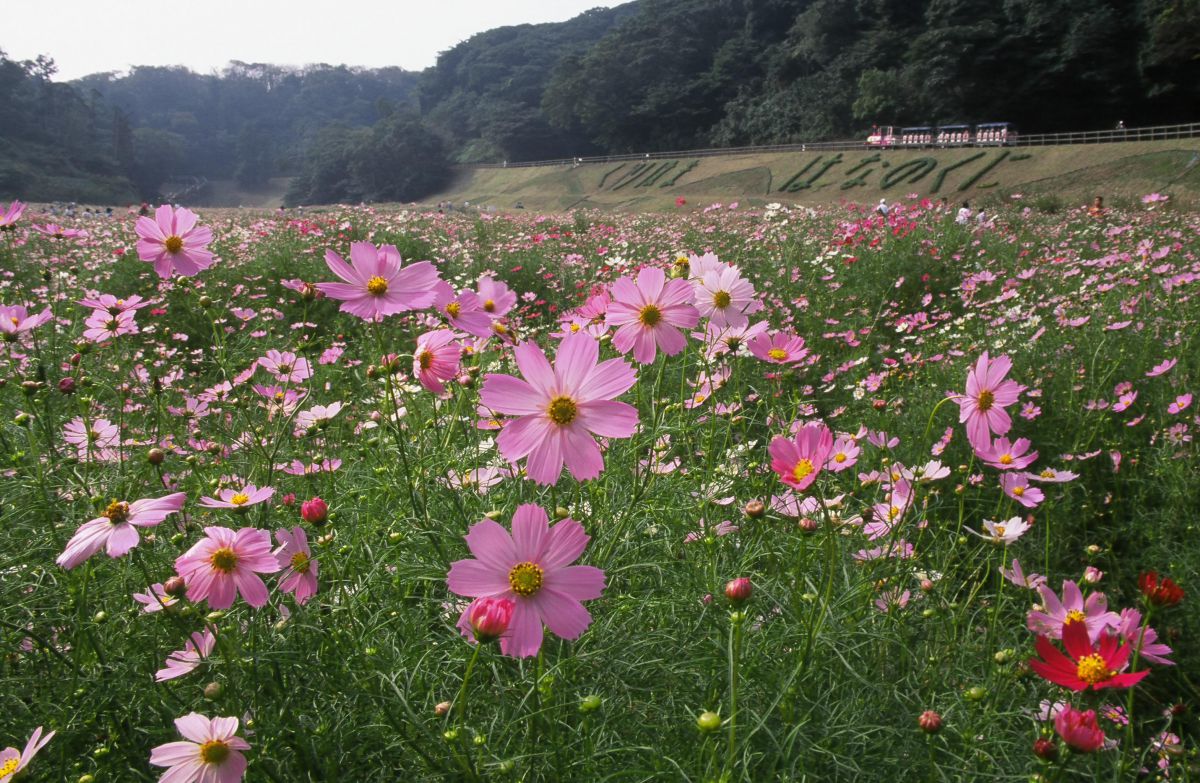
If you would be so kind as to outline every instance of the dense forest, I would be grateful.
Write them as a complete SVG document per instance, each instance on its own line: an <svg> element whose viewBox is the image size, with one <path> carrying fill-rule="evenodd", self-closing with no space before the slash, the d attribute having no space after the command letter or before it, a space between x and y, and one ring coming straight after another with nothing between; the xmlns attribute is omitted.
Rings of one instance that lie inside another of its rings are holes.
<svg viewBox="0 0 1200 783"><path fill-rule="evenodd" d="M451 162L512 161L576 155L811 140L859 135L874 122L906 124L1008 120L1028 130L1046 131L1195 120L1200 100L1200 0L638 0L610 9L594 9L566 22L500 28L476 35L441 54L436 65L421 73L324 65L295 68L233 62L219 73L198 74L183 68L138 67L125 74L97 74L69 83L55 82L53 60L13 61L0 51L0 134L7 151L0 161L0 193L32 198L118 201L169 195L168 184L181 178L230 179L252 189L275 177L292 177L291 203L418 199L442 186Z"/></svg>

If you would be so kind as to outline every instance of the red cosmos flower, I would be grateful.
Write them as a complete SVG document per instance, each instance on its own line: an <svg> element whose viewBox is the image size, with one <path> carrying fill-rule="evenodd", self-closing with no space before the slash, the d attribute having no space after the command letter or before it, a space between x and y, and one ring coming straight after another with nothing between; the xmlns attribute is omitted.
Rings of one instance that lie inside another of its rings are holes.
<svg viewBox="0 0 1200 783"><path fill-rule="evenodd" d="M1138 582L1140 591L1150 604L1157 606L1174 606L1182 600L1185 594L1183 590L1167 576L1160 581L1157 572L1152 571L1140 574Z"/></svg>
<svg viewBox="0 0 1200 783"><path fill-rule="evenodd" d="M1105 633L1096 647L1091 644L1086 623L1069 620L1063 627L1063 644L1070 658L1064 655L1045 636L1039 636L1035 647L1044 660L1030 659L1030 666L1045 679L1075 691L1084 691L1090 687L1096 690L1107 688L1125 688L1133 686L1149 674L1149 670L1117 674L1127 663L1132 652L1131 644L1121 644L1118 636Z"/></svg>

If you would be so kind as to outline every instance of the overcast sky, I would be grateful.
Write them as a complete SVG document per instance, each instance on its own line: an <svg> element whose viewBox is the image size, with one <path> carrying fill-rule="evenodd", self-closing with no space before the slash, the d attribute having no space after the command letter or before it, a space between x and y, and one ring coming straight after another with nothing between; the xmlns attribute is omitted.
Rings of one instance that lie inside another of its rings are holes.
<svg viewBox="0 0 1200 783"><path fill-rule="evenodd" d="M40 54L50 55L59 67L58 80L72 79L100 71L125 70L134 65L184 65L204 74L232 60L294 65L320 62L374 67L397 66L416 71L434 64L437 54L478 33L498 26L566 20L587 9L621 4L604 0L95 0L19 0L4 3L0 15L0 46L11 59L31 59Z"/></svg>

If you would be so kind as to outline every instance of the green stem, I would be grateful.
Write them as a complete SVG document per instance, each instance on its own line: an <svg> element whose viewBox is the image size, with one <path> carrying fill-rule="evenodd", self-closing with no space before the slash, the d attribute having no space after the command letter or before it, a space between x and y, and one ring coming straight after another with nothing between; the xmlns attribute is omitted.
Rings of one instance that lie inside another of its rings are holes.
<svg viewBox="0 0 1200 783"><path fill-rule="evenodd" d="M740 654L744 613L736 609L730 616L730 630L728 650L729 679L730 683L730 713L728 727L728 739L725 765L721 777L723 781L729 779L734 767L737 744L737 728L738 706L737 702L738 686L738 666Z"/></svg>

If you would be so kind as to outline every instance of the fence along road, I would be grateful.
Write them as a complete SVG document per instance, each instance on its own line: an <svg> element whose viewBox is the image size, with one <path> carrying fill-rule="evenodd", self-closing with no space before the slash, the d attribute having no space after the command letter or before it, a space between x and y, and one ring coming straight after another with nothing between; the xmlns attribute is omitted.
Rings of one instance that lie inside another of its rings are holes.
<svg viewBox="0 0 1200 783"><path fill-rule="evenodd" d="M879 149L878 145L868 145L862 140L849 141L834 141L688 150L614 155L535 161L482 164L464 164L461 169L488 169L565 166L622 161L689 158L783 152ZM1018 135L1003 146L1012 147L1089 144L1163 140L1200 137L1200 123L1181 124L1110 130ZM1001 146L995 142L943 145L925 145L924 148L940 147L949 149L976 146ZM886 149L919 149L923 147L897 145Z"/></svg>

